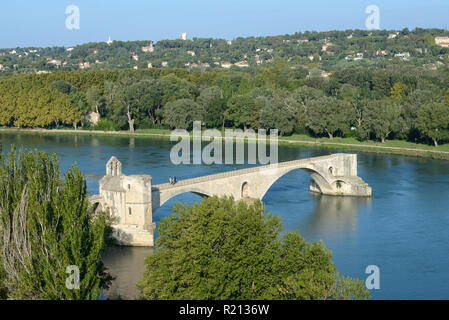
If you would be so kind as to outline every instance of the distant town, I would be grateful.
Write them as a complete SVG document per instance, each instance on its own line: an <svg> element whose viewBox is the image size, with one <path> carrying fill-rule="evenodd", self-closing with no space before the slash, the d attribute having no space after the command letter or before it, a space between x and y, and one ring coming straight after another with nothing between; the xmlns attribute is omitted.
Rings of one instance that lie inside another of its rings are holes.
<svg viewBox="0 0 449 320"><path fill-rule="evenodd" d="M0 75L11 74L40 74L63 70L67 71L109 69L121 69L182 68L203 70L214 69L249 69L260 66L267 66L279 59L287 60L292 69L312 65L309 69L319 73L322 77L327 77L334 71L355 64L369 65L381 61L407 61L417 66L423 66L433 71L443 65L448 65L449 53L449 32L446 30L417 28L413 30L390 31L384 30L375 31L357 30L297 33L290 35L239 38L232 40L205 38L188 38L186 31L180 34L179 39L154 42L150 40L140 41L116 41L110 35L105 42L95 42L69 47L39 48L35 47L0 49Z"/></svg>

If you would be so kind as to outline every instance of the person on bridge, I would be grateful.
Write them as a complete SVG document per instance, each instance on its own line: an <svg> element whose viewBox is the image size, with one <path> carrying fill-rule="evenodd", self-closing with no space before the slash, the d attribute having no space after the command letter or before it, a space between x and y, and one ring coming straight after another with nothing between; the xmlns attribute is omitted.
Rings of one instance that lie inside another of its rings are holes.
<svg viewBox="0 0 449 320"><path fill-rule="evenodd" d="M170 175L169 179L169 183L172 184L173 184L174 181L172 177Z"/></svg>
<svg viewBox="0 0 449 320"><path fill-rule="evenodd" d="M177 180L176 175L173 180L173 184L176 184L177 182Z"/></svg>

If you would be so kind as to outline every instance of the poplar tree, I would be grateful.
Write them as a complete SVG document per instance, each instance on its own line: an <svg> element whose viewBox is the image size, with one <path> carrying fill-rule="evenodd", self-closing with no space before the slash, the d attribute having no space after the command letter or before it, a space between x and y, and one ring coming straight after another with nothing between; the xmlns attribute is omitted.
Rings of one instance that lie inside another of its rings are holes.
<svg viewBox="0 0 449 320"><path fill-rule="evenodd" d="M106 218L103 213L95 214L93 207L89 205L86 182L75 163L64 175L64 180L60 175L59 163L55 155L49 156L46 152L34 151L21 151L17 153L14 147L8 155L1 153L0 164L0 264L3 268L3 282L7 289L8 299L98 299L104 289L108 287L111 279L101 260L101 252L104 246L104 238ZM76 284L77 272L79 270L79 285Z"/></svg>

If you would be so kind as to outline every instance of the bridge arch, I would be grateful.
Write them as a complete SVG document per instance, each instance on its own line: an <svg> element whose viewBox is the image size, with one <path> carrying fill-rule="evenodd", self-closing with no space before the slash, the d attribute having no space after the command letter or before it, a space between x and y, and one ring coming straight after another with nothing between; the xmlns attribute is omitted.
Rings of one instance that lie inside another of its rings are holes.
<svg viewBox="0 0 449 320"><path fill-rule="evenodd" d="M172 189L152 190L152 207L153 213L159 208L163 206L166 202L175 197L182 194L187 193L191 193L199 196L203 198L214 196L209 191L193 186L186 186L183 187Z"/></svg>
<svg viewBox="0 0 449 320"><path fill-rule="evenodd" d="M248 182L247 181L243 182L243 183L241 187L241 198L248 198L250 193L250 186Z"/></svg>
<svg viewBox="0 0 449 320"><path fill-rule="evenodd" d="M311 185L311 189L324 194L324 191L332 189L332 183L329 182L329 178L316 169L311 167L293 167L285 170L280 173L282 174L277 175L267 183L267 184L260 194L259 199L263 199L263 198L272 186L274 184L281 178L292 171L301 170L305 172L310 176L312 180Z"/></svg>

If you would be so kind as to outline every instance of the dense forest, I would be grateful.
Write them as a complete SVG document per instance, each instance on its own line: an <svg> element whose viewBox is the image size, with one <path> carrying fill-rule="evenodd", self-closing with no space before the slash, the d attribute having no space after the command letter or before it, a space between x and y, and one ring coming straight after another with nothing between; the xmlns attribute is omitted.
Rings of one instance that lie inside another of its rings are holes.
<svg viewBox="0 0 449 320"><path fill-rule="evenodd" d="M137 128L191 128L193 120L202 120L205 126L211 128L277 128L283 136L295 133L306 133L316 136L357 136L360 140L369 139L381 141L388 139L402 139L417 142L432 142L437 146L439 142L449 139L449 68L441 67L436 71L401 63L392 63L376 67L350 67L337 71L328 77L310 74L306 69L291 68L285 60L275 61L269 68L260 67L253 73L217 70L204 72L181 69L121 70L75 72L57 72L39 75L20 75L0 78L0 126L56 128L65 126L107 130L128 130L132 132ZM88 113L99 113L100 121L94 126L85 118Z"/></svg>
<svg viewBox="0 0 449 320"><path fill-rule="evenodd" d="M298 34L276 38L243 38L232 41L232 47L239 45L234 58L223 56L231 61L241 60L240 53L249 56L255 48L273 46L278 51L287 50L294 39L307 38L306 46L328 46L322 55L304 59L308 62L295 64L291 61L304 62L301 57L312 54L313 50L302 53L292 51L288 54L274 54L272 63L242 68L237 66L229 68L113 68L106 70L67 71L62 68L44 74L6 74L0 77L0 126L30 128L55 128L68 127L103 130L129 130L155 128L181 128L190 129L194 120L201 120L207 128L278 129L283 136L298 133L319 137L356 137L361 140L385 141L389 138L437 145L449 140L449 74L447 48L436 46L433 36L438 30L415 29L412 33L406 29L392 34L386 31L350 31ZM380 48L399 51L409 50L413 57L360 59L354 61L344 58L348 48L355 52L365 48L365 58ZM170 50L192 49L200 39L190 40L159 41L155 47ZM431 67L418 63L418 55L427 56L444 61ZM213 41L203 45L202 49L214 55L220 46ZM75 55L83 47L88 54L91 44L73 48L70 54ZM324 71L329 64L330 59L336 59L331 72ZM421 49L422 55L409 47L410 42ZM117 43L101 44L111 50ZM395 41L390 47L382 47L385 42ZM143 44L136 41L136 47L127 48L133 50Z"/></svg>

